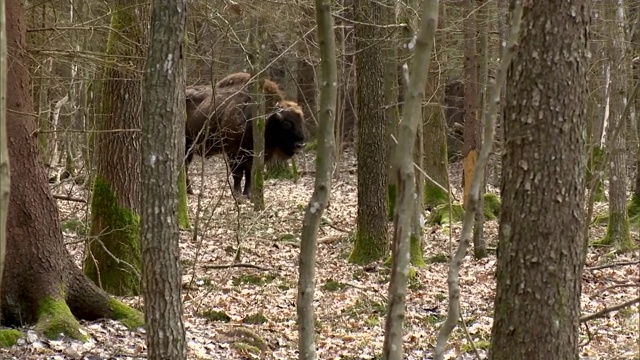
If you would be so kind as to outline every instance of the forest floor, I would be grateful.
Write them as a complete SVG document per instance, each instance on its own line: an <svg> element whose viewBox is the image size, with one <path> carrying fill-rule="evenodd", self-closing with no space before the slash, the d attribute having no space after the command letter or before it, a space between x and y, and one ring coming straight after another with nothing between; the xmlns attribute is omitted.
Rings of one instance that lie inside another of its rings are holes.
<svg viewBox="0 0 640 360"><path fill-rule="evenodd" d="M303 174L296 183L289 180L268 180L265 187L266 210L256 213L248 202L235 205L226 184L224 162L219 157L204 162L204 189L198 212L198 195L188 197L192 228L199 212L198 233L182 231L180 240L184 303L189 359L297 359L297 340L296 305L300 232L305 207L313 189L314 156L308 154L297 158L298 168ZM320 229L317 259L315 301L317 333L316 341L318 359L374 359L381 354L390 270L380 264L363 267L347 263L355 228L357 197L355 157L348 151L341 165L340 179L333 183L331 200ZM456 247L462 224L454 223L450 232L448 226L431 226L425 231L424 250L427 267L417 270L417 276L410 282L407 300L404 343L406 359L431 359L438 331L447 313L447 260ZM81 322L92 339L87 343L66 340L50 341L37 336L31 327L23 329L29 335L13 348L0 350L0 359L137 359L146 357L144 331L129 331L116 321ZM495 250L486 259L474 260L470 251L460 271L461 289L461 309L466 328L457 327L448 343L446 359L471 359L475 357L471 339L481 358L485 358L491 331L495 285ZM640 270L638 264L597 269L590 268L600 265L638 260L638 254L615 254L608 248L590 248L583 279L582 314L588 315L639 296ZM580 325L581 359L640 359L640 312L637 304ZM63 227L68 247L78 264L83 256L83 245L76 242L83 237L86 222L87 204L58 200ZM56 194L85 198L87 192L79 185L64 183L53 187ZM487 221L484 234L489 247L497 246L498 221ZM460 164L452 164L451 176L455 197L460 200ZM195 193L199 193L200 177L195 175L202 163L197 159L192 166ZM605 226L592 226L590 237L595 240L605 234ZM231 267L239 242L241 246L240 262L248 265ZM136 308L141 308L141 297L122 299ZM606 212L606 204L597 204L596 212ZM633 227L633 239L638 242L638 229ZM252 353L257 347L262 349L261 356Z"/></svg>

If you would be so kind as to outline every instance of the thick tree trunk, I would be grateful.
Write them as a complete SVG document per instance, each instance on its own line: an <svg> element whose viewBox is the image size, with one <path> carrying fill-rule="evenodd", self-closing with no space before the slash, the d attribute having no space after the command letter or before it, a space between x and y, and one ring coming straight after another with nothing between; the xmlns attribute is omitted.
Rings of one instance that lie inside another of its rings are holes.
<svg viewBox="0 0 640 360"><path fill-rule="evenodd" d="M387 31L375 25L383 22L384 7L381 3L364 0L356 0L354 3L355 19L356 52L355 59L357 71L357 101L358 125L357 148L358 168L357 166L358 193L357 227L354 249L348 261L355 263L364 264L380 259L387 254L388 247L387 224L387 151L386 147L387 125L384 115L384 93L383 89L384 69L383 64L379 59L382 46L380 40Z"/></svg>
<svg viewBox="0 0 640 360"><path fill-rule="evenodd" d="M9 203L10 189L10 167L7 143L8 139L6 126L7 124L7 77L3 75L0 79L0 289L2 289L2 275L4 267L6 250L6 229ZM0 16L0 74L6 74L8 57L7 54L7 40L6 21L5 16ZM0 4L0 14L5 14L5 1ZM2 302L0 298L0 307Z"/></svg>
<svg viewBox="0 0 640 360"><path fill-rule="evenodd" d="M299 348L301 360L313 360L317 358L314 339L315 335L315 325L313 301L315 282L315 272L318 228L330 197L331 183L334 155L334 123L336 114L337 84L337 74L336 47L333 20L331 13L331 2L327 0L316 0L316 19L318 26L317 32L321 55L322 81L323 87L321 87L318 140L318 149L316 161L316 176L313 194L306 209L302 230L302 237L299 262L299 275L297 309L299 328Z"/></svg>
<svg viewBox="0 0 640 360"><path fill-rule="evenodd" d="M4 270L0 297L2 301L2 324L19 326L36 323L36 329L49 337L57 337L60 332L75 338L84 339L84 335L79 332L79 324L75 317L90 320L101 318L126 319L125 324L134 327L142 324L142 314L113 299L87 279L73 262L64 245L55 202L49 190L47 176L39 154L37 138L32 135L37 127L32 115L33 109L28 69L23 64L27 64L25 15L20 0L10 0L6 2L8 47L11 60L7 74L7 129L12 181L8 215L6 266Z"/></svg>
<svg viewBox="0 0 640 360"><path fill-rule="evenodd" d="M445 37L444 33L437 33L434 55L438 60L430 67L429 76L426 86L426 97L427 103L423 114L425 123L424 130L424 169L430 178L425 180L424 195L424 206L428 209L433 209L438 205L448 202L448 190L449 185L448 172L447 139L446 121L444 117L445 113L443 109L445 84L441 81L443 70L436 64L446 64ZM445 3L440 3L439 8L439 18L438 23L440 27L444 27L445 15Z"/></svg>
<svg viewBox="0 0 640 360"><path fill-rule="evenodd" d="M91 236L95 237L90 244L90 252L85 260L85 273L98 285L109 292L118 295L139 295L140 246L139 228L140 194L139 184L140 180L141 114L141 77L139 73L144 63L140 60L131 60L128 56L144 56L144 46L147 42L146 35L145 16L148 5L138 2L136 7L126 0L116 0L106 53L113 55L117 65L107 65L102 100L104 118L99 123L98 129L104 131L95 134L96 174L92 195L91 208Z"/></svg>
<svg viewBox="0 0 640 360"><path fill-rule="evenodd" d="M623 0L618 0L616 5L610 3L605 10L606 16L613 24L609 26L610 38L611 90L609 118L607 129L607 149L610 153L609 166L609 219L607 233L604 242L612 244L623 250L631 249L634 245L631 239L627 209L627 181L625 133L627 118L623 116L626 100L626 89L627 75L625 32L625 13ZM615 131L620 126L621 130Z"/></svg>
<svg viewBox="0 0 640 360"><path fill-rule="evenodd" d="M500 221L495 309L491 340L490 358L496 360L577 359L581 287L584 206L585 141L583 133L586 126L587 82L587 29L590 17L590 0L546 1L525 1L519 46L509 73L505 112L505 152L503 160L502 204Z"/></svg>
<svg viewBox="0 0 640 360"><path fill-rule="evenodd" d="M141 234L143 291L145 302L145 315L147 323L147 337L148 359L186 359L185 328L182 320L181 275L179 261L178 200L178 182L184 151L184 124L186 120L185 97L185 60L183 52L186 28L186 0L173 0L166 3L153 1L149 52L145 71L142 131L143 135L142 152ZM175 60L167 63L166 58Z"/></svg>

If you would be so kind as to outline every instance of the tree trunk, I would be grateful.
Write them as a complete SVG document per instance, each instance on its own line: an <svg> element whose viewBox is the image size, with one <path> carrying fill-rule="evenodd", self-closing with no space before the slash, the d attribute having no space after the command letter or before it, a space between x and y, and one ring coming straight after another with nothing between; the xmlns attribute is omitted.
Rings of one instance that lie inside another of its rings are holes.
<svg viewBox="0 0 640 360"><path fill-rule="evenodd" d="M478 78L476 42L476 16L474 0L464 0L464 7L465 17L463 21L464 35L464 119L463 174L464 202L466 208L468 195L480 144L478 142Z"/></svg>
<svg viewBox="0 0 640 360"><path fill-rule="evenodd" d="M315 360L317 357L314 340L315 334L315 326L313 300L315 281L317 234L323 213L329 200L334 156L334 124L336 113L337 89L337 71L336 48L333 17L331 15L331 2L327 0L316 0L316 19L318 26L317 32L321 55L322 83L320 98L320 104L318 140L318 148L316 162L316 175L314 191L306 210L302 230L302 237L299 261L299 275L297 309L299 328L299 348L301 360Z"/></svg>
<svg viewBox="0 0 640 360"><path fill-rule="evenodd" d="M633 58L632 62L633 78L633 83L638 83L640 80L640 18L637 17L640 13L640 6L630 6L630 18L634 21L633 23L631 39L631 43ZM633 209L629 208L630 216L632 211L636 215L640 214L640 142L636 149L636 167L635 182L633 191L632 202ZM634 98L629 100L634 103L636 111L636 129L631 129L637 133L637 138L640 138L640 94Z"/></svg>
<svg viewBox="0 0 640 360"><path fill-rule="evenodd" d="M260 45L265 43L264 35L268 34L263 28L262 22L258 17L258 15L254 15L253 24L254 29L250 33L251 46L253 51L250 57L253 73L252 75L256 77L254 82L250 85L251 92L255 100L251 103L253 118L249 120L252 122L253 150L249 161L252 163L251 171L252 187L251 199L255 211L261 211L265 209L264 192L264 163L265 141L265 100L263 86L265 79L264 73L261 64L262 64L264 55ZM246 177L245 181L249 181Z"/></svg>
<svg viewBox="0 0 640 360"><path fill-rule="evenodd" d="M431 179L426 179L424 190L424 206L428 209L433 209L440 204L447 203L449 195L447 190L449 186L448 172L447 137L446 122L443 109L445 84L441 81L443 70L437 64L446 64L445 37L443 32L436 34L436 41L434 55L438 60L430 67L429 76L426 87L426 96L427 104L423 114L425 123L424 132L424 169ZM439 7L439 17L438 24L442 29L445 24L445 4L441 3Z"/></svg>
<svg viewBox="0 0 640 360"><path fill-rule="evenodd" d="M182 319L181 278L179 259L178 198L179 186L178 182L184 151L184 124L186 120L185 95L186 77L183 50L186 38L186 0L174 0L168 2L152 1L150 46L145 69L142 131L143 135L142 150L142 180L140 229L141 235L143 292L145 303L145 316L147 323L147 339L148 359L186 359L186 345L184 324ZM166 59L175 59L167 64Z"/></svg>
<svg viewBox="0 0 640 360"><path fill-rule="evenodd" d="M519 46L509 73L505 111L505 152L503 159L502 205L500 218L495 309L489 357L494 360L577 359L582 268L582 251L585 150L584 130L586 126L587 82L587 32L590 16L589 0L547 1L525 2ZM556 59L552 61L540 61L540 59Z"/></svg>
<svg viewBox="0 0 640 360"><path fill-rule="evenodd" d="M403 345L403 333L402 329L409 269L410 240L415 234L413 229L415 208L421 201L415 195L416 182L413 157L416 136L422 119L421 106L425 95L424 91L429 72L429 66L437 24L438 12L438 0L430 0L423 3L422 18L418 32L414 55L410 70L406 94L406 102L403 108L402 122L399 126L398 133L398 143L393 155L393 160L398 190L397 210L394 214L394 231L393 264L389 288L389 303L385 326L385 336L382 359L391 360L404 360Z"/></svg>
<svg viewBox="0 0 640 360"><path fill-rule="evenodd" d="M385 116L388 123L387 150L387 155L390 160L396 145L397 137L397 129L399 121L398 93L398 74L397 70L398 64L398 48L400 43L409 41L403 37L399 42L394 30L390 33L388 43L384 51L384 58L386 70L384 74L384 84ZM387 175L388 219L392 220L394 215L397 192L397 185L395 181L395 173L392 164L389 163ZM396 24L396 8L391 6L385 10L385 24Z"/></svg>
<svg viewBox="0 0 640 360"><path fill-rule="evenodd" d="M50 192L43 162L39 154L37 137L32 136L37 126L31 115L34 111L28 70L23 64L27 64L25 12L19 0L6 0L7 44L11 60L7 74L7 128L9 157L11 161L11 194L8 213L6 266L4 270L1 293L2 305L2 324L6 326L19 326L36 323L36 330L51 338L57 337L60 332L77 339L86 339L79 330L80 326L75 317L88 320L103 318L123 319L125 324L131 328L141 325L143 320L142 314L113 299L89 280L73 262L64 245L55 202Z"/></svg>
<svg viewBox="0 0 640 360"><path fill-rule="evenodd" d="M355 19L356 53L355 58L357 73L357 103L358 123L357 152L358 204L356 237L353 251L348 260L353 263L365 264L383 258L388 251L386 194L387 188L387 151L386 147L387 125L383 110L384 102L384 93L383 88L384 70L383 63L378 59L383 47L380 41L387 31L375 25L383 22L384 7L381 3L364 0L354 0Z"/></svg>
<svg viewBox="0 0 640 360"><path fill-rule="evenodd" d="M627 195L626 190L627 180L625 134L625 126L627 119L623 114L626 101L626 85L627 77L625 31L624 0L618 0L616 6L610 4L605 8L606 18L614 23L610 27L610 50L611 78L609 122L607 129L607 149L610 153L609 166L609 221L604 243L614 244L618 248L624 250L632 249L633 245L630 234L629 223L627 211ZM621 130L615 131L620 126Z"/></svg>
<svg viewBox="0 0 640 360"><path fill-rule="evenodd" d="M4 267L6 250L6 231L10 192L10 167L7 143L8 139L7 132L7 77L3 75L0 79L0 292L2 288L2 276ZM6 21L5 16L0 16L0 74L7 74L7 38ZM5 1L0 4L0 14L5 14ZM2 299L0 299L0 306L1 308Z"/></svg>
<svg viewBox="0 0 640 360"><path fill-rule="evenodd" d="M144 46L147 42L146 33L146 20L144 15L137 15L147 13L147 6L137 1L137 6L131 6L131 2L124 0L116 0L107 47L107 52L117 64L106 66L102 102L104 118L99 123L98 129L107 132L100 132L95 135L96 175L93 188L91 206L91 236L96 238L90 242L90 252L85 260L85 273L96 283L108 292L118 295L137 295L140 291L140 252L139 223L140 201L140 156L141 136L139 131L141 124L141 78L140 74L144 61L129 59L132 55L141 58L144 54ZM140 44L130 48L131 43Z"/></svg>
<svg viewBox="0 0 640 360"><path fill-rule="evenodd" d="M477 102L479 113L486 111L486 100L487 92L489 45L488 41L489 23L489 6L486 0L477 0L478 6L477 18L478 38L478 47L479 53L475 55L479 63L479 91L476 92L481 99ZM473 237L474 251L474 257L477 259L483 258L487 256L486 242L483 236L484 218L484 198L486 187L486 172L480 189L479 206L481 210L476 212ZM482 122L482 116L478 116L476 135L476 142L477 146L481 147L483 142L482 129L484 125Z"/></svg>

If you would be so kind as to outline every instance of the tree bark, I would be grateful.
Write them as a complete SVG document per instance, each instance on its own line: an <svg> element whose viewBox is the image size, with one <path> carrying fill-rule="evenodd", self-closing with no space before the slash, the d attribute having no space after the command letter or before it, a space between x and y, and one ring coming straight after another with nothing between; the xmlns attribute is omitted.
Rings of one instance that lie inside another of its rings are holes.
<svg viewBox="0 0 640 360"><path fill-rule="evenodd" d="M354 0L356 51L355 59L357 74L357 103L358 123L357 152L358 204L356 237L353 251L348 260L353 263L365 264L382 258L388 251L386 191L387 191L387 151L386 147L387 125L383 110L384 102L383 80L384 76L383 62L379 61L382 45L380 41L387 31L375 25L383 22L384 7L381 3L364 0Z"/></svg>
<svg viewBox="0 0 640 360"><path fill-rule="evenodd" d="M428 209L433 209L438 205L448 202L448 194L446 190L449 186L448 172L447 139L446 121L444 117L444 95L443 70L436 64L446 64L445 37L444 32L436 34L436 41L434 55L438 60L430 69L429 76L426 86L426 94L427 104L424 110L424 146L425 150L424 159L424 170L430 179L425 179L424 196L424 206ZM445 19L445 4L441 3L439 7L439 16L438 25L443 28Z"/></svg>
<svg viewBox="0 0 640 360"><path fill-rule="evenodd" d="M178 197L179 188L178 182L184 151L184 125L186 121L185 94L186 79L184 50L186 30L186 0L160 1L152 1L150 46L145 69L142 131L143 135L142 150L141 235L143 292L145 303L145 316L147 323L147 339L148 359L186 359L186 345L184 324L182 319L181 276L179 261Z"/></svg>
<svg viewBox="0 0 640 360"><path fill-rule="evenodd" d="M9 156L7 144L8 139L7 132L7 77L3 75L0 79L0 292L2 288L2 276L5 262L6 246L6 231L10 192L10 169ZM5 16L0 16L0 74L7 74L7 38L6 21ZM5 2L0 2L0 14L5 14ZM0 298L0 307L2 302Z"/></svg>
<svg viewBox="0 0 640 360"><path fill-rule="evenodd" d="M85 260L85 273L98 285L109 292L118 295L137 295L140 291L140 245L139 224L140 202L140 158L141 136L139 129L141 125L141 78L139 74L143 67L144 46L147 42L145 20L148 5L137 1L135 7L127 0L116 0L107 47L107 52L118 65L106 65L102 102L104 118L99 123L98 129L109 131L95 134L96 175L94 181L91 203L91 236L95 237L90 243L90 252ZM131 60L130 56L138 57L138 60Z"/></svg>
<svg viewBox="0 0 640 360"><path fill-rule="evenodd" d="M525 2L519 46L509 73L505 112L505 152L503 158L502 206L500 218L495 309L489 357L495 360L577 359L581 284L583 264L582 254L584 182L586 161L584 131L586 126L588 25L590 20L590 0L547 1Z"/></svg>
<svg viewBox="0 0 640 360"><path fill-rule="evenodd" d="M475 4L474 0L464 0L464 7L465 17L463 22L464 32L464 115L464 128L463 135L464 139L463 152L463 173L464 203L466 208L467 201L474 169L477 160L480 143L478 141L478 70L476 42L476 19Z"/></svg>
<svg viewBox="0 0 640 360"><path fill-rule="evenodd" d="M2 324L8 326L20 326L36 323L36 330L51 338L57 337L60 332L77 339L85 339L85 335L79 332L79 324L75 317L88 320L103 318L123 319L125 324L131 328L141 325L143 320L142 314L113 299L89 280L73 262L63 243L57 208L48 186L48 181L42 159L40 158L37 138L33 135L36 128L29 73L26 67L27 59L26 26L24 8L19 0L6 0L7 45L11 60L7 73L7 124L8 146L11 169L11 194L8 211L6 264L0 296L2 300Z"/></svg>
<svg viewBox="0 0 640 360"><path fill-rule="evenodd" d="M393 264L389 288L389 303L385 326L385 336L382 359L389 360L404 360L402 329L410 261L410 251L411 237L415 236L415 221L414 216L417 204L421 203L416 195L416 181L413 156L416 136L422 119L421 105L425 95L425 87L429 72L429 67L438 18L438 0L430 0L424 2L422 6L422 18L416 40L415 53L411 66L404 65L408 82L402 118L398 131L398 142L393 155L393 160L398 191L397 210L394 214L394 231Z"/></svg>
<svg viewBox="0 0 640 360"><path fill-rule="evenodd" d="M299 348L301 360L313 360L317 358L314 341L315 333L315 326L313 300L315 281L317 234L322 215L329 200L334 157L334 125L336 113L337 91L337 71L336 48L333 17L331 15L331 0L316 0L316 19L318 26L317 32L321 55L322 85L320 96L320 106L318 136L318 148L316 160L316 176L314 190L305 213L302 230L302 237L299 261L299 275L297 309L299 328Z"/></svg>
<svg viewBox="0 0 640 360"><path fill-rule="evenodd" d="M625 127L628 119L623 115L626 102L626 93L627 69L626 56L624 4L623 0L616 0L617 5L609 4L605 10L606 18L614 23L608 27L610 32L610 48L611 80L609 118L607 129L607 149L610 153L609 166L609 218L605 243L614 244L618 249L627 250L633 248L633 243L631 239L627 209L627 175L626 162ZM621 127L622 130L615 134L617 127Z"/></svg>
<svg viewBox="0 0 640 360"><path fill-rule="evenodd" d="M254 29L251 31L250 36L252 51L250 58L253 71L252 75L256 77L250 88L253 96L252 109L253 118L249 120L253 123L252 129L253 143L253 153L249 161L252 163L251 171L252 187L251 199L254 211L261 211L265 209L264 192L264 162L265 142L264 138L265 128L265 107L263 86L265 77L261 67L264 55L260 45L265 40L263 34L267 34L261 21L256 13L253 20Z"/></svg>

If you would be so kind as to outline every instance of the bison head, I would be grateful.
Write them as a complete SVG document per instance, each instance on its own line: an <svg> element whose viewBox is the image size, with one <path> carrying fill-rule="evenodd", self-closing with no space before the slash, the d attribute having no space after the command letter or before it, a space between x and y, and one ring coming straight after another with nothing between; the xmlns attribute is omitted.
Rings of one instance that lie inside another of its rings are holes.
<svg viewBox="0 0 640 360"><path fill-rule="evenodd" d="M292 157L297 153L301 152L305 144L305 138L304 119L302 110L299 105L291 101L282 101L278 103L278 107L274 113L270 115L267 120L265 132L265 148L267 149L266 160L274 156L288 159Z"/></svg>

